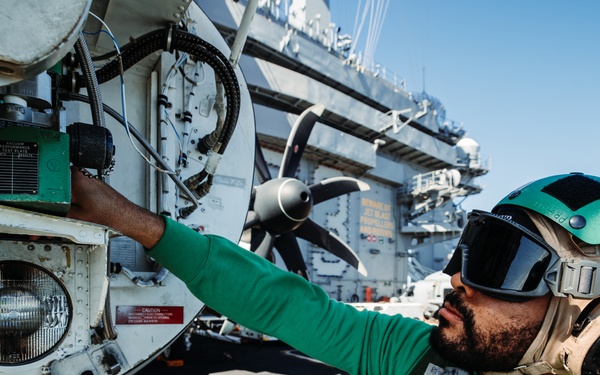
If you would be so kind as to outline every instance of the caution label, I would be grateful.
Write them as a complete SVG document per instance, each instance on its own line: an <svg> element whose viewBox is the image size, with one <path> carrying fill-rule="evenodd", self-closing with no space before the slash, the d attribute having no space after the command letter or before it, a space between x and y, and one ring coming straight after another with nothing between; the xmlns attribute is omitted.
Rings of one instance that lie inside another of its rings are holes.
<svg viewBox="0 0 600 375"><path fill-rule="evenodd" d="M116 324L124 325L131 324L183 324L183 306L116 306Z"/></svg>

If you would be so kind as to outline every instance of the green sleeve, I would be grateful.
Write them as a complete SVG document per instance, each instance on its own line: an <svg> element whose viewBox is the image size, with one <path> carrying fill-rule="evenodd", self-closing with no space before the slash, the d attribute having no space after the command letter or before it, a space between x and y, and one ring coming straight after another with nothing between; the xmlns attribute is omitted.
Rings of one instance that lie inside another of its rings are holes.
<svg viewBox="0 0 600 375"><path fill-rule="evenodd" d="M346 304L333 300L319 287L294 274L283 270L251 252L243 249L226 239L216 236L202 235L170 219L166 219L166 229L162 238L149 254L184 282L193 294L210 307L246 327L276 337L308 355L352 374L407 374L429 348L428 339L431 326L418 320L358 310Z"/></svg>

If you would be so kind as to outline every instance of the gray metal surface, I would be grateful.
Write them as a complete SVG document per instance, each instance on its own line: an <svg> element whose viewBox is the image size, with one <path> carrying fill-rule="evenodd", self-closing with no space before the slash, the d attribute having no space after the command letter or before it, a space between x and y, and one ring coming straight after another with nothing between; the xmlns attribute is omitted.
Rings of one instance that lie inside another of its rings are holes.
<svg viewBox="0 0 600 375"><path fill-rule="evenodd" d="M9 0L3 2L0 8L0 35L4 35L0 41L0 86L17 82L23 79L29 79L49 68L60 60L73 45L79 36L84 23L92 0L57 0L50 3L33 0Z"/></svg>

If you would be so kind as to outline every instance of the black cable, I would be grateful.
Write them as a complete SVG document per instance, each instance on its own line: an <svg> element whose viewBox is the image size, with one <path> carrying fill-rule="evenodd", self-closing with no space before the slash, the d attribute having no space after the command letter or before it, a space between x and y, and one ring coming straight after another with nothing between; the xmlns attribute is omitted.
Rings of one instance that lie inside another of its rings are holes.
<svg viewBox="0 0 600 375"><path fill-rule="evenodd" d="M222 146L219 150L219 154L223 154L228 143L232 136L238 118L240 107L240 94L238 81L232 66L227 59L217 48L195 35L176 29L173 34L173 48L198 57L206 61L206 63L214 69L216 74L220 77L224 88L227 99L227 112L224 123L224 132L220 135L219 140Z"/></svg>
<svg viewBox="0 0 600 375"><path fill-rule="evenodd" d="M140 37L124 46L120 55L100 69L96 71L98 83L106 82L121 74L147 56L160 49L172 53L176 50L193 56L200 61L204 61L212 68L219 79L224 90L227 103L225 117L222 127L218 125L212 135L217 141L213 145L208 145L220 155L223 155L233 135L239 115L241 103L241 97L238 80L234 70L229 61L216 47L197 36L172 25L171 27L155 30ZM207 194L212 184L212 177L210 173L202 186L202 194ZM199 183L204 179L205 173L200 173L193 177Z"/></svg>
<svg viewBox="0 0 600 375"><path fill-rule="evenodd" d="M121 57L123 70L127 70L146 57L158 50L163 49L167 42L170 32L170 28L160 29L145 34L124 46L121 50ZM118 57L96 71L97 78L100 84L108 81L120 75L121 73L121 67Z"/></svg>
<svg viewBox="0 0 600 375"><path fill-rule="evenodd" d="M145 34L124 46L121 53L122 67L126 70L157 50L161 50L172 52L176 50L190 54L211 66L222 82L227 100L227 108L223 132L217 137L220 145L218 153L223 154L234 132L239 114L241 97L237 77L233 68L226 57L214 46L195 35L179 29L175 26L156 30ZM107 82L121 74L121 64L117 58L96 71L99 83Z"/></svg>

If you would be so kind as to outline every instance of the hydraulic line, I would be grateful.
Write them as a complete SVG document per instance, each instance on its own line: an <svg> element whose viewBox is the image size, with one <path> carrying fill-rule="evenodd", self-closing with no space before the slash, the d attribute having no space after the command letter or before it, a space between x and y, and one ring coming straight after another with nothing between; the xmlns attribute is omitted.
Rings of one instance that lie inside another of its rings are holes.
<svg viewBox="0 0 600 375"><path fill-rule="evenodd" d="M102 108L102 102L101 93L96 75L93 69L93 64L89 50L82 33L75 45L75 50L79 59L86 87L90 98L93 124L97 126L107 127L106 126L104 115Z"/></svg>
<svg viewBox="0 0 600 375"><path fill-rule="evenodd" d="M232 136L240 109L240 96L239 85L234 70L226 57L215 47L195 35L175 29L173 33L173 48L202 58L212 67L220 78L225 91L225 95L227 99L227 111L224 122L224 128L220 135L218 143L220 146L215 151L222 155Z"/></svg>
<svg viewBox="0 0 600 375"><path fill-rule="evenodd" d="M81 68L89 96L93 125L106 128L106 123L104 115L102 98L90 53L86 42L82 33L75 44L75 51L79 59ZM115 327L112 322L110 298L110 293L107 293L104 308L102 314L102 333L104 338L110 340L115 340L118 335ZM107 279L110 280L109 276L111 272L107 263ZM102 177L102 171L98 169L98 177Z"/></svg>
<svg viewBox="0 0 600 375"><path fill-rule="evenodd" d="M111 310L110 291L106 295L105 305L103 310L102 319L102 332L103 338L113 341L118 337L118 332L113 322Z"/></svg>
<svg viewBox="0 0 600 375"><path fill-rule="evenodd" d="M214 46L195 35L180 29L175 24L170 27L156 30L148 33L131 42L123 47L121 54L96 72L100 84L122 74L122 70L126 70L147 56L161 49L172 53L176 50L193 56L197 59L206 62L214 71L224 90L227 100L226 113L222 125L218 123L211 135L216 141L211 141L212 147L207 154L211 168L193 176L187 182L188 187L194 190L202 197L208 193L212 184L212 176L233 135L239 114L241 97L238 81L234 69L228 59ZM182 215L188 215L197 207L190 207L182 211ZM203 180L207 173L211 177ZM202 187L198 185L204 180Z"/></svg>
<svg viewBox="0 0 600 375"><path fill-rule="evenodd" d="M94 69L90 53L86 42L82 33L81 33L74 47L79 60L85 83L90 99L90 104L92 119L92 121L95 126L106 127L105 117L102 108L103 103L98 81ZM97 173L98 177L102 177L102 171L98 169Z"/></svg>
<svg viewBox="0 0 600 375"><path fill-rule="evenodd" d="M174 25L168 28L155 30L144 35L124 46L121 54L123 70L126 70L147 56L160 49L171 52L175 50L187 53L207 63L221 79L227 99L227 112L224 123L224 130L219 136L217 153L223 154L233 134L240 110L240 95L239 86L235 72L228 60L217 48L195 35L181 30ZM115 59L96 72L100 84L109 81L120 74L121 66L119 60Z"/></svg>

